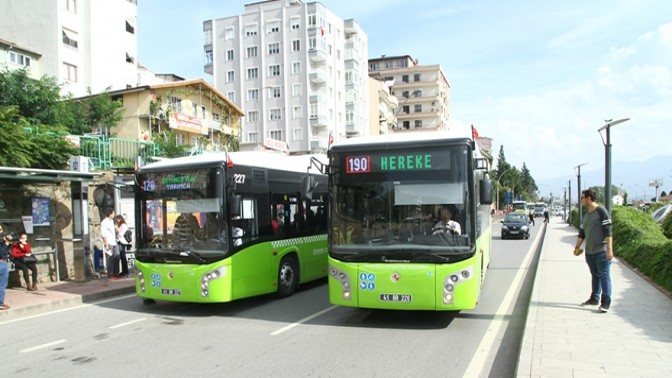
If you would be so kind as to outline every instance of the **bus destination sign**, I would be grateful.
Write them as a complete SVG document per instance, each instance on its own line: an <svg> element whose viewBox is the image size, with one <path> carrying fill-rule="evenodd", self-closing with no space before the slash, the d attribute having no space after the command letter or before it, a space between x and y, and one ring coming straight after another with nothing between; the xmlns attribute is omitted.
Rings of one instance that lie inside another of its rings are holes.
<svg viewBox="0 0 672 378"><path fill-rule="evenodd" d="M346 170L346 174L380 172L403 171L414 171L438 169L443 168L432 164L434 155L439 154L446 156L440 156L441 160L445 159L447 162L447 155L445 153L427 153L387 155L381 155L375 156L367 155L345 156Z"/></svg>

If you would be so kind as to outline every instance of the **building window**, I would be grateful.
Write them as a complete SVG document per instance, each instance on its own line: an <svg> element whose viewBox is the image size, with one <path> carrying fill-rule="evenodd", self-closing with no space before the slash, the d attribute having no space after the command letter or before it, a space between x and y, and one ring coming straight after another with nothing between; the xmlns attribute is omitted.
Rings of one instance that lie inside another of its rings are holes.
<svg viewBox="0 0 672 378"><path fill-rule="evenodd" d="M280 76L280 65L272 65L268 67L268 76L271 77L276 76Z"/></svg>
<svg viewBox="0 0 672 378"><path fill-rule="evenodd" d="M226 51L226 61L230 61L234 60L234 50L231 49Z"/></svg>
<svg viewBox="0 0 672 378"><path fill-rule="evenodd" d="M255 88L256 89L248 89L247 94L247 100L250 101L257 101L259 97L259 90Z"/></svg>
<svg viewBox="0 0 672 378"><path fill-rule="evenodd" d="M269 110L269 120L274 121L283 119L282 118L282 109L280 108L273 108Z"/></svg>
<svg viewBox="0 0 672 378"><path fill-rule="evenodd" d="M292 51L300 51L300 40L293 40L292 43Z"/></svg>
<svg viewBox="0 0 672 378"><path fill-rule="evenodd" d="M176 134L176 144L179 145L183 145L184 143L184 138L182 134Z"/></svg>
<svg viewBox="0 0 672 378"><path fill-rule="evenodd" d="M415 128L422 128L422 120L415 120Z"/></svg>
<svg viewBox="0 0 672 378"><path fill-rule="evenodd" d="M348 71L345 72L345 83L347 84L351 84L354 82L353 79L353 75L354 75L353 71L348 70Z"/></svg>
<svg viewBox="0 0 672 378"><path fill-rule="evenodd" d="M421 113L422 111L422 104L416 104L414 107L414 112L417 113Z"/></svg>
<svg viewBox="0 0 672 378"><path fill-rule="evenodd" d="M315 14L309 14L308 17L308 25L309 27L313 27L317 26L317 15Z"/></svg>
<svg viewBox="0 0 672 378"><path fill-rule="evenodd" d="M406 90L402 92L402 97L405 98L409 98L410 96L410 92L407 90Z"/></svg>
<svg viewBox="0 0 672 378"><path fill-rule="evenodd" d="M297 97L302 96L302 85L299 83L295 84L292 84L292 95L293 97Z"/></svg>
<svg viewBox="0 0 672 378"><path fill-rule="evenodd" d="M247 112L247 119L248 123L255 123L259 121L259 111L253 110L255 111L251 111Z"/></svg>
<svg viewBox="0 0 672 378"><path fill-rule="evenodd" d="M292 30L296 30L300 29L300 18L298 17L292 17L290 20L290 26Z"/></svg>
<svg viewBox="0 0 672 378"><path fill-rule="evenodd" d="M404 114L408 114L410 113L410 109L408 105L404 105L402 109L402 110Z"/></svg>
<svg viewBox="0 0 672 378"><path fill-rule="evenodd" d="M65 63L63 63L65 72L65 76L68 81L73 82L77 82L78 80L78 71L77 66L71 64Z"/></svg>
<svg viewBox="0 0 672 378"><path fill-rule="evenodd" d="M205 54L205 65L211 65L213 62L213 52L211 51L206 51Z"/></svg>
<svg viewBox="0 0 672 378"><path fill-rule="evenodd" d="M278 42L268 43L268 55L272 55L279 54L280 52L280 45Z"/></svg>
<svg viewBox="0 0 672 378"><path fill-rule="evenodd" d="M235 102L235 91L228 91L226 97L227 95L227 97L230 101Z"/></svg>
<svg viewBox="0 0 672 378"><path fill-rule="evenodd" d="M259 133L257 132L252 132L248 133L248 142L252 142L254 143L258 142Z"/></svg>
<svg viewBox="0 0 672 378"><path fill-rule="evenodd" d="M258 24L254 23L256 24L249 24L245 26L245 35L249 37L250 36L254 36L258 34Z"/></svg>
<svg viewBox="0 0 672 378"><path fill-rule="evenodd" d="M308 40L308 44L309 50L316 50L317 46L317 41L316 37L309 37Z"/></svg>
<svg viewBox="0 0 672 378"><path fill-rule="evenodd" d="M70 30L64 29L62 29L62 40L64 44L74 48L78 48L78 34L75 32Z"/></svg>
<svg viewBox="0 0 672 378"><path fill-rule="evenodd" d="M204 31L204 45L211 45L212 43L212 30L208 30Z"/></svg>
<svg viewBox="0 0 672 378"><path fill-rule="evenodd" d="M192 113L194 117L197 117L198 113L197 114L198 105L196 103L192 103Z"/></svg>
<svg viewBox="0 0 672 378"><path fill-rule="evenodd" d="M303 118L302 107L301 105L295 105L297 106L293 106L292 113L292 118L294 119L298 119Z"/></svg>
<svg viewBox="0 0 672 378"><path fill-rule="evenodd" d="M409 81L409 76L408 74L404 74L403 76L402 74L402 82L404 83L408 83Z"/></svg>
<svg viewBox="0 0 672 378"><path fill-rule="evenodd" d="M410 121L403 121L403 128L406 129L410 129Z"/></svg>
<svg viewBox="0 0 672 378"><path fill-rule="evenodd" d="M272 86L274 87L269 87L268 98L280 98L281 96L281 87L277 86Z"/></svg>
<svg viewBox="0 0 672 378"><path fill-rule="evenodd" d="M226 72L226 82L233 82L235 78L235 71L231 70Z"/></svg>
<svg viewBox="0 0 672 378"><path fill-rule="evenodd" d="M77 14L77 0L65 0L66 6L66 10L71 13L76 14Z"/></svg>
<svg viewBox="0 0 672 378"><path fill-rule="evenodd" d="M417 82L421 80L421 74L414 74L414 81Z"/></svg>
<svg viewBox="0 0 672 378"><path fill-rule="evenodd" d="M202 114L201 118L203 119L206 119L206 108L205 106L201 106L201 116Z"/></svg>
<svg viewBox="0 0 672 378"><path fill-rule="evenodd" d="M253 58L258 56L258 50L257 46L251 46L246 48L246 57L249 58Z"/></svg>
<svg viewBox="0 0 672 378"><path fill-rule="evenodd" d="M268 34L275 33L279 32L279 28L280 24L278 20L273 20L275 21L271 21L267 22L266 27L266 33Z"/></svg>
<svg viewBox="0 0 672 378"><path fill-rule="evenodd" d="M270 130L269 133L270 138L277 140L283 140L282 131L283 130Z"/></svg>
<svg viewBox="0 0 672 378"><path fill-rule="evenodd" d="M258 68L256 67L252 68L248 68L247 71L247 80L259 78L258 77Z"/></svg>
<svg viewBox="0 0 672 378"><path fill-rule="evenodd" d="M292 62L292 74L297 74L301 73L301 62Z"/></svg>
<svg viewBox="0 0 672 378"><path fill-rule="evenodd" d="M126 54L126 62L129 63L133 64L134 62L134 58L127 53Z"/></svg>
<svg viewBox="0 0 672 378"><path fill-rule="evenodd" d="M11 51L9 53L9 58L11 63L27 67L30 67L31 63L31 58L22 54Z"/></svg>
<svg viewBox="0 0 672 378"><path fill-rule="evenodd" d="M230 40L234 39L234 29L233 27L229 27L225 29L225 40Z"/></svg>
<svg viewBox="0 0 672 378"><path fill-rule="evenodd" d="M292 133L293 131L293 140L296 141L302 141L303 139L304 132L303 128L293 128Z"/></svg>
<svg viewBox="0 0 672 378"><path fill-rule="evenodd" d="M128 20L127 19L125 22L126 31L131 34L135 34L135 30L134 23Z"/></svg>

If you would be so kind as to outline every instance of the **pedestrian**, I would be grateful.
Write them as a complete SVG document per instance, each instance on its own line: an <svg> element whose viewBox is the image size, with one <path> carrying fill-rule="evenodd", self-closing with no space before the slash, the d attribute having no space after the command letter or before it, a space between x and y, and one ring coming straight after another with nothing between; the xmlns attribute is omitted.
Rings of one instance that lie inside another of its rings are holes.
<svg viewBox="0 0 672 378"><path fill-rule="evenodd" d="M545 207L543 213L544 219L544 223L550 223L549 212L548 208Z"/></svg>
<svg viewBox="0 0 672 378"><path fill-rule="evenodd" d="M10 309L10 306L4 303L5 295L8 282L9 274L9 256L10 258L12 239L11 234L4 234L4 231L2 225L0 225L0 238L2 239L0 242L0 310L6 310Z"/></svg>
<svg viewBox="0 0 672 378"><path fill-rule="evenodd" d="M127 240L125 236L127 231L129 231L129 228L125 221L124 217L121 215L117 215L115 219L117 227L117 237L116 235L119 251L120 261L121 265L120 276L123 277L129 277L129 272L128 263L126 253L131 247L131 242Z"/></svg>
<svg viewBox="0 0 672 378"><path fill-rule="evenodd" d="M534 214L534 210L529 210L528 217L529 215L529 223L531 223L534 227L535 223Z"/></svg>
<svg viewBox="0 0 672 378"><path fill-rule="evenodd" d="M11 250L14 264L17 270L21 269L28 291L37 291L37 276L38 274L36 265L37 261L36 257L32 253L31 246L27 239L27 235L24 231L19 234L19 240L13 243ZM32 285L29 279L29 269L32 274Z"/></svg>
<svg viewBox="0 0 672 378"><path fill-rule="evenodd" d="M591 295L589 299L582 303L582 306L600 304L599 311L608 312L610 308L612 287L610 276L610 268L613 257L612 236L612 225L609 212L604 208L595 203L596 193L589 189L583 191L580 201L587 210L579 229L579 233L575 247L575 252L579 250L585 239L585 258L591 274Z"/></svg>
<svg viewBox="0 0 672 378"><path fill-rule="evenodd" d="M100 223L100 230L103 243L103 250L107 257L108 264L107 265L107 272L108 278L115 280L119 278L119 251L116 239L116 232L114 223L115 209L108 209L106 216Z"/></svg>

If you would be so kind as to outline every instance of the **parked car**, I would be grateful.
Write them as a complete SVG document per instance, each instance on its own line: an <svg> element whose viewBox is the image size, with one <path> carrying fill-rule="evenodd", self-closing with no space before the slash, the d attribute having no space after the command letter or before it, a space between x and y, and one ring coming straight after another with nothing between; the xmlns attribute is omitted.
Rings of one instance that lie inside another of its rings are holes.
<svg viewBox="0 0 672 378"><path fill-rule="evenodd" d="M501 239L512 238L520 238L529 239L530 234L529 229L529 218L526 214L519 212L512 212L507 214L502 222L501 235Z"/></svg>
<svg viewBox="0 0 672 378"><path fill-rule="evenodd" d="M653 212L651 216L658 224L662 224L662 223L665 219L672 211L672 204L667 204L669 205L665 205L658 209Z"/></svg>

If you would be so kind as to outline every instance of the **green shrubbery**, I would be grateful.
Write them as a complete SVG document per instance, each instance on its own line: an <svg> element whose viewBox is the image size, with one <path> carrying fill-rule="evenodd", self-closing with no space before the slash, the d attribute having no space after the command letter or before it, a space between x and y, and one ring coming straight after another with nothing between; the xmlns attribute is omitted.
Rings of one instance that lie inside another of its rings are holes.
<svg viewBox="0 0 672 378"><path fill-rule="evenodd" d="M662 228L652 219L649 213L629 207L616 206L612 209L614 250L615 255L626 262L659 285L667 290L672 291L672 240L668 239L672 228L672 216L667 216Z"/></svg>

